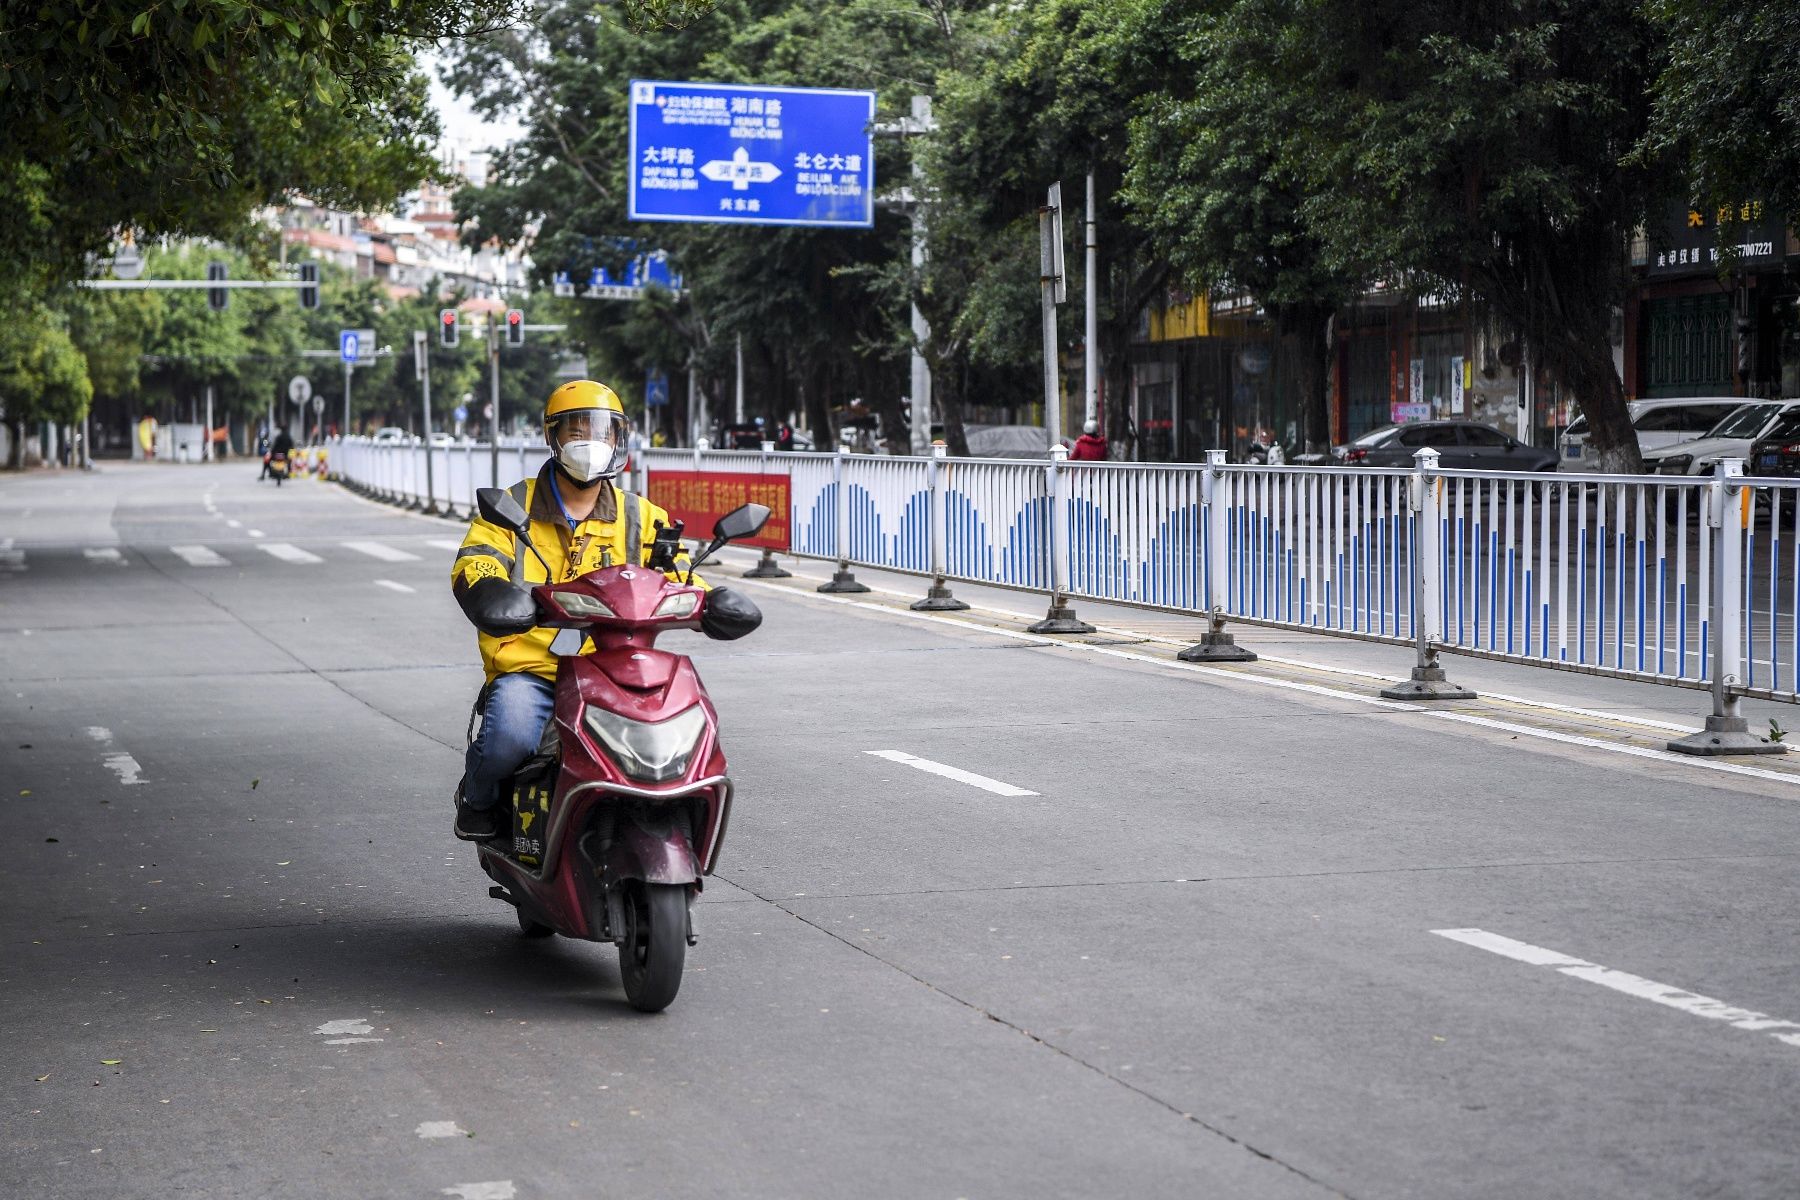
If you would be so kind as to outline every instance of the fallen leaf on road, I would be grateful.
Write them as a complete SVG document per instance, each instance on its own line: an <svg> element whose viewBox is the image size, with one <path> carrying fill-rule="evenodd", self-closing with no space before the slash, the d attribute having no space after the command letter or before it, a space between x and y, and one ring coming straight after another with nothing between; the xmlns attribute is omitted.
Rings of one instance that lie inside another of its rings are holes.
<svg viewBox="0 0 1800 1200"><path fill-rule="evenodd" d="M123 1060L119 1059L111 1059L107 1060L100 1060L101 1065L120 1065Z"/></svg>
<svg viewBox="0 0 1800 1200"><path fill-rule="evenodd" d="M23 797L32 795L32 791L29 789L20 789L19 795Z"/></svg>
<svg viewBox="0 0 1800 1200"><path fill-rule="evenodd" d="M272 1004L272 999L258 999L260 1004L268 1005Z"/></svg>
<svg viewBox="0 0 1800 1200"><path fill-rule="evenodd" d="M275 865L282 866L291 865L291 860L284 861L280 861Z"/></svg>
<svg viewBox="0 0 1800 1200"><path fill-rule="evenodd" d="M260 782L260 778L253 779L250 786L252 790L256 790Z"/></svg>
<svg viewBox="0 0 1800 1200"><path fill-rule="evenodd" d="M47 837L45 840L46 843L58 843L59 839L55 837Z"/></svg>
<svg viewBox="0 0 1800 1200"><path fill-rule="evenodd" d="M51 1077L50 1074L46 1074L35 1077L35 1082L42 1082L46 1081Z"/></svg>

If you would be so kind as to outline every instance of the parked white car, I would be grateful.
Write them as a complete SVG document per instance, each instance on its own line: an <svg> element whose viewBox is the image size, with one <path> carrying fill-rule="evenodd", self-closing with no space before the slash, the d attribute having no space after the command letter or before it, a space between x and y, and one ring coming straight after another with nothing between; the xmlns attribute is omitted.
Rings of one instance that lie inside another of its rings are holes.
<svg viewBox="0 0 1800 1200"><path fill-rule="evenodd" d="M378 429L374 436L374 443L380 445L409 443L413 438L405 429L390 426Z"/></svg>
<svg viewBox="0 0 1800 1200"><path fill-rule="evenodd" d="M1754 443L1765 436L1783 414L1800 410L1800 401L1745 401L1702 437L1641 454L1646 470L1662 474L1691 476L1713 474L1715 463L1726 457L1747 458Z"/></svg>
<svg viewBox="0 0 1800 1200"><path fill-rule="evenodd" d="M1636 400L1628 404L1631 422L1637 433L1640 452L1659 449L1702 437L1728 415L1747 402L1741 397L1685 397ZM1589 432L1585 416L1577 416L1564 431L1559 440L1561 469L1577 471L1591 469L1595 463L1587 448Z"/></svg>

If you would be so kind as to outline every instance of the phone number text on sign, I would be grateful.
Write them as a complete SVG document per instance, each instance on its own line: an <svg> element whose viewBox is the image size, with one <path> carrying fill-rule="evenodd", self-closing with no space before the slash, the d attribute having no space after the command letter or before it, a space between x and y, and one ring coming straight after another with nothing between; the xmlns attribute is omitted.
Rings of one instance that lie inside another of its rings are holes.
<svg viewBox="0 0 1800 1200"><path fill-rule="evenodd" d="M747 502L768 506L772 513L760 535L735 544L781 549L789 548L790 492L788 476L715 472L651 470L647 498L685 524L684 536L691 539L711 539L715 521Z"/></svg>

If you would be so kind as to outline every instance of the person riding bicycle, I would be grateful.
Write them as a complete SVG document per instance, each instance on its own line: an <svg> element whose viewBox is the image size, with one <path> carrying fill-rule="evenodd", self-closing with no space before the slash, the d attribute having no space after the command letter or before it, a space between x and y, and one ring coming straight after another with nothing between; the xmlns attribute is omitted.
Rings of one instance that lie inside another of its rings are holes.
<svg viewBox="0 0 1800 1200"><path fill-rule="evenodd" d="M607 385L580 379L558 387L549 398L543 416L544 435L553 455L534 478L519 481L507 489L530 518L529 536L544 563L511 530L474 517L452 567L452 592L476 630L486 681L477 705L483 720L466 753L464 777L457 789L456 836L471 841L495 837L511 822L500 795L500 787L538 747L553 709L558 650L574 651L572 632L554 649L557 629L538 627L531 585L572 579L602 567L625 564L646 565L660 526L669 523L664 509L612 483L627 459L629 424L618 396ZM711 637L738 636L761 619L755 605L739 593L721 587L710 589L701 629Z"/></svg>

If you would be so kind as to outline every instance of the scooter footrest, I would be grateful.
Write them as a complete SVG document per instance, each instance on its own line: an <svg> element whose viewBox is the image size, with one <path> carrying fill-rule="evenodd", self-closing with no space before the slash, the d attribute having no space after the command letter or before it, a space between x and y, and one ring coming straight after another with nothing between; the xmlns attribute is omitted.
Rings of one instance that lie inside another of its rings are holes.
<svg viewBox="0 0 1800 1200"><path fill-rule="evenodd" d="M511 894L503 887L495 885L489 887L488 892L490 897L517 907L517 902Z"/></svg>

